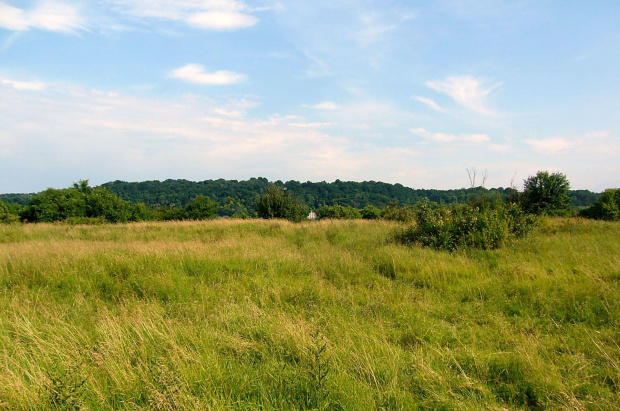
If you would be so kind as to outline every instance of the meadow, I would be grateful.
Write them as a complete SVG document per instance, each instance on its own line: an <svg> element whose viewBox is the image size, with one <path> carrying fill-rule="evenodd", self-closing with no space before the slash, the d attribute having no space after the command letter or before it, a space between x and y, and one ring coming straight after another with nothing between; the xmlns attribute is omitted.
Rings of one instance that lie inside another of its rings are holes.
<svg viewBox="0 0 620 411"><path fill-rule="evenodd" d="M542 219L532 233L497 250L439 251L418 246L406 246L390 240L401 227L398 223L373 220L303 222L299 224L273 220L218 220L199 222L160 222L94 225L42 224L0 225L0 409L18 410L77 409L99 410L118 409L284 410L291 409L372 410L442 410L511 409L620 410L620 224L571 218Z"/></svg>

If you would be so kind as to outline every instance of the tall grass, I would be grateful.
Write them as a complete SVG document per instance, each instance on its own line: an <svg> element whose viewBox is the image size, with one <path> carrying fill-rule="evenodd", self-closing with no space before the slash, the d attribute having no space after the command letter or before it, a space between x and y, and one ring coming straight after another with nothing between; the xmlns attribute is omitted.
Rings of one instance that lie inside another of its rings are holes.
<svg viewBox="0 0 620 411"><path fill-rule="evenodd" d="M418 247L407 247L388 241L399 225L383 221L330 221L296 224L280 221L220 221L87 226L40 224L0 226L0 409L210 409L214 410L297 409L617 409L620 402L620 225L612 223L571 219L545 219L528 238L517 240L498 250L463 250L451 253Z"/></svg>

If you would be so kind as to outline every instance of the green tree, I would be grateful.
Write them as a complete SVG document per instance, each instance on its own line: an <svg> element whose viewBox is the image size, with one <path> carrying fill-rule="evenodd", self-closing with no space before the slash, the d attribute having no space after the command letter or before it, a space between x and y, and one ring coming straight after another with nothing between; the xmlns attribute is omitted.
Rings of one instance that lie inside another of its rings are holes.
<svg viewBox="0 0 620 411"><path fill-rule="evenodd" d="M57 190L50 188L30 198L29 204L22 210L22 218L31 222L48 222L61 221L71 218L102 218L109 222L127 222L131 217L131 205L106 189L101 187L93 188L88 185L88 180L82 180L69 188Z"/></svg>
<svg viewBox="0 0 620 411"><path fill-rule="evenodd" d="M298 199L289 193L285 192L284 188L271 183L267 188L265 193L257 198L256 203L257 215L262 218L269 219L278 218L287 219L292 221L299 222L306 218L309 209L304 205L300 203Z"/></svg>
<svg viewBox="0 0 620 411"><path fill-rule="evenodd" d="M601 195L595 204L587 208L580 211L579 215L584 217L611 221L620 220L620 189L606 189Z"/></svg>
<svg viewBox="0 0 620 411"><path fill-rule="evenodd" d="M185 213L187 218L191 220L198 220L211 219L217 217L218 204L213 201L207 196L199 195L185 207Z"/></svg>
<svg viewBox="0 0 620 411"><path fill-rule="evenodd" d="M317 216L321 219L362 219L362 214L356 208L349 206L333 205L335 206L326 206L320 207L317 211Z"/></svg>
<svg viewBox="0 0 620 411"><path fill-rule="evenodd" d="M564 214L569 211L571 200L568 194L570 188L570 184L566 176L562 173L550 173L547 171L539 171L536 175L531 176L524 181L524 190L521 197L521 203L523 208L526 212L539 215L544 214L549 214L553 215Z"/></svg>
<svg viewBox="0 0 620 411"><path fill-rule="evenodd" d="M360 211L363 219L380 219L382 214L381 210L377 207L373 205L368 205L361 210Z"/></svg>
<svg viewBox="0 0 620 411"><path fill-rule="evenodd" d="M20 221L18 215L12 213L11 211L11 207L0 200L0 223L11 223Z"/></svg>
<svg viewBox="0 0 620 411"><path fill-rule="evenodd" d="M155 216L153 210L146 205L146 204L142 202L137 203L132 205L131 212L131 221L146 221L153 220Z"/></svg>

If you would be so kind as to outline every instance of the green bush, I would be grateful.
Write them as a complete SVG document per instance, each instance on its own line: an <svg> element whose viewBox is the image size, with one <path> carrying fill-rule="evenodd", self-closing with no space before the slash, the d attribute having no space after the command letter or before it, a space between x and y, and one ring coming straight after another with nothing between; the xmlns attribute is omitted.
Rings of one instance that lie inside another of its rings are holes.
<svg viewBox="0 0 620 411"><path fill-rule="evenodd" d="M480 249L496 249L509 239L523 237L533 226L535 222L535 217L524 213L519 206L512 204L506 204L496 201L486 201L481 204L475 203L453 207L439 206L433 206L430 202L426 201L419 206L415 215L416 224L406 229L397 237L399 241L409 244L416 243L438 249L443 249L451 251L461 248L468 247Z"/></svg>
<svg viewBox="0 0 620 411"><path fill-rule="evenodd" d="M11 213L4 213L0 212L0 224L9 224L21 222L19 216Z"/></svg>
<svg viewBox="0 0 620 411"><path fill-rule="evenodd" d="M217 216L218 205L207 196L202 195L198 195L195 199L186 206L185 209L186 218L193 220L197 220L212 219Z"/></svg>
<svg viewBox="0 0 620 411"><path fill-rule="evenodd" d="M368 220L376 219L380 219L382 214L381 209L373 205L367 205L367 206L363 208L360 212L362 216L363 219L370 219Z"/></svg>
<svg viewBox="0 0 620 411"><path fill-rule="evenodd" d="M361 219L362 215L359 210L353 207L349 206L333 205L335 206L323 206L318 209L316 213L319 219Z"/></svg>
<svg viewBox="0 0 620 411"><path fill-rule="evenodd" d="M22 211L21 217L30 222L50 222L61 221L71 218L102 218L111 223L130 221L132 214L131 205L106 189L100 187L94 188L90 187L87 180L83 180L69 188L59 190L50 188L32 197L27 205Z"/></svg>
<svg viewBox="0 0 620 411"><path fill-rule="evenodd" d="M602 193L597 202L593 205L580 211L579 215L583 217L603 220L612 221L620 220L620 189L607 189Z"/></svg>
<svg viewBox="0 0 620 411"><path fill-rule="evenodd" d="M406 205L401 208L399 204L396 200L396 202L392 202L385 206L382 210L382 218L385 220L405 222L409 222L415 220L415 207Z"/></svg>
<svg viewBox="0 0 620 411"><path fill-rule="evenodd" d="M296 222L302 221L307 217L308 209L305 205L301 204L297 198L287 192L281 187L271 183L267 188L264 194L257 198L256 203L257 215L261 218L267 219L280 218Z"/></svg>
<svg viewBox="0 0 620 411"><path fill-rule="evenodd" d="M3 223L8 224L18 222L20 221L19 216L15 215L16 214L11 213L10 207L6 204L4 202L0 201L0 223Z"/></svg>

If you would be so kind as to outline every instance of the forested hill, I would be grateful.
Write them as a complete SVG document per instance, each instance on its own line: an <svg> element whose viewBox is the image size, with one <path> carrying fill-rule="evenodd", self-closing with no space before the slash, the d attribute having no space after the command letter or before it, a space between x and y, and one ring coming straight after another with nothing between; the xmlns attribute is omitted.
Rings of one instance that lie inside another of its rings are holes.
<svg viewBox="0 0 620 411"><path fill-rule="evenodd" d="M425 198L438 202L452 203L464 201L472 195L472 189L446 190L436 190L412 189L399 184L391 184L379 182L344 182L337 179L334 183L318 182L305 182L289 181L284 183L280 181L274 183L281 185L307 205L314 208L324 205L348 205L358 208L362 208L370 204L380 207L394 201L404 204L414 204ZM209 180L198 182L183 180L150 181L137 183L131 183L116 181L101 185L122 198L134 202L142 202L152 206L170 205L175 206L184 206L199 194L207 195L223 206L232 202L240 203L253 212L255 198L267 188L269 181L265 178L254 178L245 181L227 180ZM503 189L497 189L501 195L508 192Z"/></svg>
<svg viewBox="0 0 620 411"><path fill-rule="evenodd" d="M402 204L415 204L426 198L436 202L451 203L460 203L481 192L497 192L501 195L507 195L510 188L485 189L480 187L474 190L465 188L448 190L422 189L413 189L402 185L371 181L355 182L337 180L333 183L321 182L304 182L290 181L286 182L276 181L275 183L283 186L310 207L317 208L323 205L348 205L358 208L362 208L369 204L381 207L395 200ZM151 206L184 206L200 194L209 196L223 207L233 208L245 206L250 212L254 211L256 197L264 192L270 182L265 178L252 178L244 181L218 179L196 182L185 180L177 180L130 182L116 181L103 184L102 186L115 193L123 199L134 203L143 202ZM584 190L570 191L574 206L584 206L595 202L599 194ZM0 199L8 203L28 204L29 194L2 194Z"/></svg>
<svg viewBox="0 0 620 411"><path fill-rule="evenodd" d="M283 186L310 207L317 208L322 205L348 205L358 208L362 208L369 204L381 207L395 200L402 204L415 204L426 198L436 202L451 203L464 202L475 193L470 189L435 190L431 189L413 189L402 185L371 181L355 182L337 180L333 183L321 182L301 182L293 181L284 182L278 181L274 183ZM200 194L209 196L223 206L233 206L234 203L243 205L253 212L256 196L264 192L270 182L265 178L252 178L244 181L218 179L198 182L179 180L132 182L113 181L102 185L122 198L132 202L142 202L152 206L184 206ZM570 192L575 206L584 206L597 200L599 194L584 190ZM509 188L489 189L477 188L475 194L484 191L497 192L501 195L508 195Z"/></svg>

